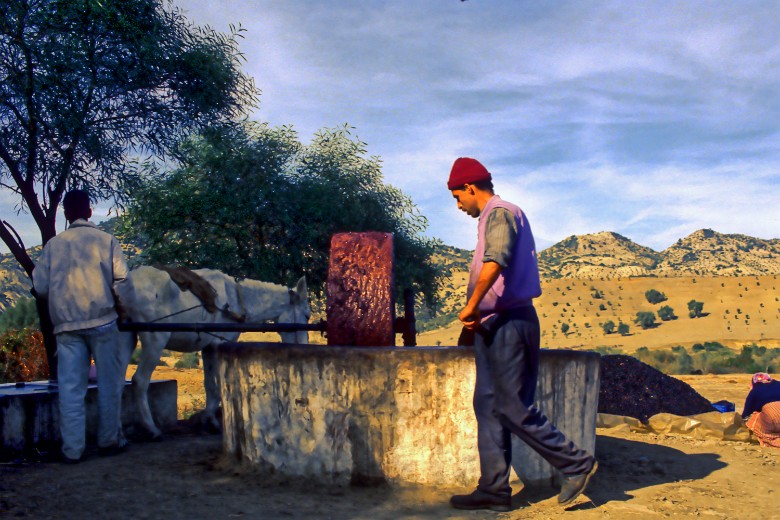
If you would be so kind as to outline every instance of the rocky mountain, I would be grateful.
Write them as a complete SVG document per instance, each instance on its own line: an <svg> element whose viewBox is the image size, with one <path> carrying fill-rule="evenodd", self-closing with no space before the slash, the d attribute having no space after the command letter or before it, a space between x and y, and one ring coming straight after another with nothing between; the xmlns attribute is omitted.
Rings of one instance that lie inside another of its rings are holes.
<svg viewBox="0 0 780 520"><path fill-rule="evenodd" d="M540 272L544 278L623 278L631 276L724 276L780 274L780 239L766 240L739 234L722 234L710 229L702 229L693 233L661 252L639 245L616 233L606 232L569 237L539 253Z"/></svg>
<svg viewBox="0 0 780 520"><path fill-rule="evenodd" d="M26 274L15 259L10 253L5 255L0 255L0 312L4 311L9 307L13 306L20 298L31 297L30 291L31 285L30 281Z"/></svg>
<svg viewBox="0 0 780 520"><path fill-rule="evenodd" d="M613 232L599 232L599 233L576 236L571 236L539 253L538 259L542 278L586 278L648 276L662 259L660 254L649 248L637 244L625 237Z"/></svg>
<svg viewBox="0 0 780 520"><path fill-rule="evenodd" d="M780 239L764 240L740 234L722 234L710 229L701 229L682 239L661 253L662 259L653 271L660 276L684 276L688 275L725 276L774 274L780 273Z"/></svg>

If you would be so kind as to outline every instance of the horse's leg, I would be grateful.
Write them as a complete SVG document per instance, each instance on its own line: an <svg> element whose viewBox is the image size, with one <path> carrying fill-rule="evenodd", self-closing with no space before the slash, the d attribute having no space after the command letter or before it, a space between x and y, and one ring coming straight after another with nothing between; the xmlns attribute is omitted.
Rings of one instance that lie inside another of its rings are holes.
<svg viewBox="0 0 780 520"><path fill-rule="evenodd" d="M206 396L206 407L203 416L203 421L207 428L217 432L221 431L221 421L217 420L216 415L220 405L221 399L219 391L218 379L216 367L216 349L214 345L208 345L201 352L201 356L203 364L204 378L204 385Z"/></svg>
<svg viewBox="0 0 780 520"><path fill-rule="evenodd" d="M141 355L137 368L132 378L135 398L141 424L155 440L162 438L162 433L154 423L148 401L148 389L152 374L159 362L162 351L170 337L170 333L164 332L141 332L139 335L142 346Z"/></svg>

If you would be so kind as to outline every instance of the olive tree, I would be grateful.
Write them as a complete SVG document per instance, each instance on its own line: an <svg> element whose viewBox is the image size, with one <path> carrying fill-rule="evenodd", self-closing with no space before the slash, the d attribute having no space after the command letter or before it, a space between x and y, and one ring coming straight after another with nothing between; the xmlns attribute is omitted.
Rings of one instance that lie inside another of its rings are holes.
<svg viewBox="0 0 780 520"><path fill-rule="evenodd" d="M290 284L304 273L313 292L322 294L327 276L331 236L335 233L370 231L394 233L396 294L399 302L403 288L413 289L431 304L435 304L442 272L431 260L437 241L422 237L428 222L404 193L383 181L380 159L367 155L365 144L352 136L348 127L321 130L308 145L300 143L295 132L288 127L272 128L265 124L246 122L242 127L211 128L181 145L176 153L181 165L169 172L150 172L148 177L156 179L138 187L123 219L122 231L141 246L141 262L175 263L193 268L204 267L219 269L232 275Z"/></svg>
<svg viewBox="0 0 780 520"><path fill-rule="evenodd" d="M651 328L655 326L655 321L656 317L653 312L645 311L637 312L634 322L638 325L643 329Z"/></svg>
<svg viewBox="0 0 780 520"><path fill-rule="evenodd" d="M163 6L162 0L8 0L0 11L0 188L15 196L18 211L36 222L43 245L56 234L57 211L66 190L76 187L88 189L93 201L108 200L121 205L127 186L135 181L134 161L165 158L170 147L193 129L239 118L256 102L258 93L252 80L240 72L241 56L237 44L241 28L226 35L190 25L178 9ZM35 264L11 222L1 221L0 237L30 277ZM49 356L54 347L46 305L37 302Z"/></svg>

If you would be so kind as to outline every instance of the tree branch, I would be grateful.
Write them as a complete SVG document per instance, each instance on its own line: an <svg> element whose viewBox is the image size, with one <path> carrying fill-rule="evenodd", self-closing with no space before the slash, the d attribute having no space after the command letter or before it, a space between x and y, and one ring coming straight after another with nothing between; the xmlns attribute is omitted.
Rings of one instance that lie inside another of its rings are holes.
<svg viewBox="0 0 780 520"><path fill-rule="evenodd" d="M30 278L32 278L32 273L34 268L34 264L26 250L22 241L15 229L11 226L5 220L0 223L0 237Z"/></svg>

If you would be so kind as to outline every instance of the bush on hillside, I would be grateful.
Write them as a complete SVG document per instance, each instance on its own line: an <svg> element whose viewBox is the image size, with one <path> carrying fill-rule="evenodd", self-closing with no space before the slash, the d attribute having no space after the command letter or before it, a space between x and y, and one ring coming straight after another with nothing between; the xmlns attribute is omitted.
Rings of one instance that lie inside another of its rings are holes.
<svg viewBox="0 0 780 520"><path fill-rule="evenodd" d="M655 314L653 312L641 311L637 313L634 322L638 325L643 329L648 329L654 327L656 318Z"/></svg>
<svg viewBox="0 0 780 520"><path fill-rule="evenodd" d="M659 318L663 321L667 321L676 320L678 317L674 314L674 310L670 306L666 305L658 309L658 314Z"/></svg>
<svg viewBox="0 0 780 520"><path fill-rule="evenodd" d="M654 304L660 303L667 300L667 298L665 294L654 289L649 289L645 294L646 299L649 303Z"/></svg>
<svg viewBox="0 0 780 520"><path fill-rule="evenodd" d="M689 317L693 318L703 317L703 303L695 300L688 301Z"/></svg>
<svg viewBox="0 0 780 520"><path fill-rule="evenodd" d="M615 324L612 320L608 320L608 321L603 324L602 323L602 328L605 334L610 334L614 332L615 330Z"/></svg>

